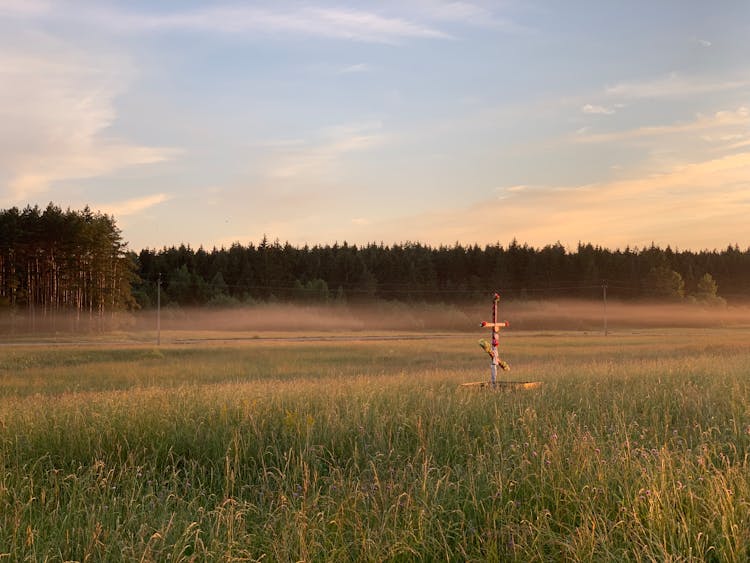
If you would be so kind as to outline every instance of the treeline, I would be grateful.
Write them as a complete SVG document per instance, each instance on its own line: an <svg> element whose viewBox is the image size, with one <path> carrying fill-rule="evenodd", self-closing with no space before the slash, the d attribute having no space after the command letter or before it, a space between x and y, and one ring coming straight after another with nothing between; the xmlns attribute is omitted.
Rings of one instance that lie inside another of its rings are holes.
<svg viewBox="0 0 750 563"><path fill-rule="evenodd" d="M611 298L625 299L694 300L713 303L750 299L750 248L742 250L737 245L721 250L693 252L656 247L611 250L585 243L570 251L559 243L537 248L513 241L508 245L459 245L433 247L419 243L351 245L347 243L298 247L264 238L259 244L233 244L230 248L196 249L184 246L129 252L113 217L89 210L65 211L50 203L45 210L30 206L0 211L0 312L20 313L33 317L73 312L75 318L101 319L108 312L155 307L158 295L162 305L224 307L256 302L291 301L313 303L337 302L348 303L382 300L435 303L474 302L497 290L509 299L600 298L605 290Z"/></svg>
<svg viewBox="0 0 750 563"><path fill-rule="evenodd" d="M35 317L55 316L62 313L74 313L74 318L101 318L105 313L137 306L131 294L131 285L135 278L136 267L132 254L128 254L114 218L106 214L94 213L87 207L80 211L64 210L50 203L46 209L28 206L22 210L15 207L0 211L0 310L4 309L12 313L20 311Z"/></svg>
<svg viewBox="0 0 750 563"><path fill-rule="evenodd" d="M433 247L417 243L357 245L342 244L298 247L264 239L258 245L234 243L230 248L194 250L188 246L142 250L136 260L141 281L134 286L134 296L143 307L155 306L157 283L161 275L160 295L162 304L223 306L256 301L355 302L375 299L434 302L461 302L486 297L489 292L500 290L506 298L527 299L565 298L600 298L605 284L610 297L624 299L652 298L662 300L696 299L701 301L722 302L721 295L731 300L750 298L750 248L743 251L737 246L711 251L679 251L655 246L639 249L611 250L589 244L580 244L571 252L559 243L538 248L512 241L509 245L466 246L460 245Z"/></svg>

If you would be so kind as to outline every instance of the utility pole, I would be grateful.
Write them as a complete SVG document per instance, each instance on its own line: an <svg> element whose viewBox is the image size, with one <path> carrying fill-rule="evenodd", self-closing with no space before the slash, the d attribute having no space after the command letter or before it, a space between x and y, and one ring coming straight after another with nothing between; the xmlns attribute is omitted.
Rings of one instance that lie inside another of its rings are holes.
<svg viewBox="0 0 750 563"><path fill-rule="evenodd" d="M160 346L160 340L161 342L160 333L160 297L161 277L161 273L158 274L157 289L157 346Z"/></svg>
<svg viewBox="0 0 750 563"><path fill-rule="evenodd" d="M608 334L608 330L607 307L607 286L606 282L602 284L603 296L603 311L604 333L605 338Z"/></svg>

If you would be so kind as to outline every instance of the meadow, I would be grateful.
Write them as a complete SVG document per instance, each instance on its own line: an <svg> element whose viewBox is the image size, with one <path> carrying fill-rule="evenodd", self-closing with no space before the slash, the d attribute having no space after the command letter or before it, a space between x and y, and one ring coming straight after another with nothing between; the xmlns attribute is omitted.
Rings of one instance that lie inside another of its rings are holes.
<svg viewBox="0 0 750 563"><path fill-rule="evenodd" d="M513 369L503 378L544 382L538 389L519 391L476 391L459 385L488 378L488 360L476 343L481 332L422 339L367 341L224 340L181 343L167 337L160 347L142 343L0 347L0 561L748 561L750 553L750 328L620 330L603 337L600 333L508 331L500 348Z"/></svg>

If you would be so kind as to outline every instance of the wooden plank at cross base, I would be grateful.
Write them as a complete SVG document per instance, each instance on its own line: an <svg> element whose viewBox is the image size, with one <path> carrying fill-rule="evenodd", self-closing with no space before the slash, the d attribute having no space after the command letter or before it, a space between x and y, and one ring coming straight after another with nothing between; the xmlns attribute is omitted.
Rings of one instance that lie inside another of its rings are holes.
<svg viewBox="0 0 750 563"><path fill-rule="evenodd" d="M534 389L540 387L543 383L539 381L527 382L497 381L494 383L487 381L481 382L473 382L460 384L460 386L465 388L503 390L515 390Z"/></svg>

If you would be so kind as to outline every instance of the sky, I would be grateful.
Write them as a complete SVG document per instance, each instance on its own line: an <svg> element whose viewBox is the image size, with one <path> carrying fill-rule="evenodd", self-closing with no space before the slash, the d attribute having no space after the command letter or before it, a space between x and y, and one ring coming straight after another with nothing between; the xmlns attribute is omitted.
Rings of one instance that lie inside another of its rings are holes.
<svg viewBox="0 0 750 563"><path fill-rule="evenodd" d="M613 248L657 246L697 250L750 245L750 4L747 0L709 2L693 0L529 0L238 1L0 0L0 208L55 205L113 214L131 251L183 244L209 249L276 239L296 245L347 243L508 244L514 239L538 247L559 242L573 250L580 241Z"/></svg>

